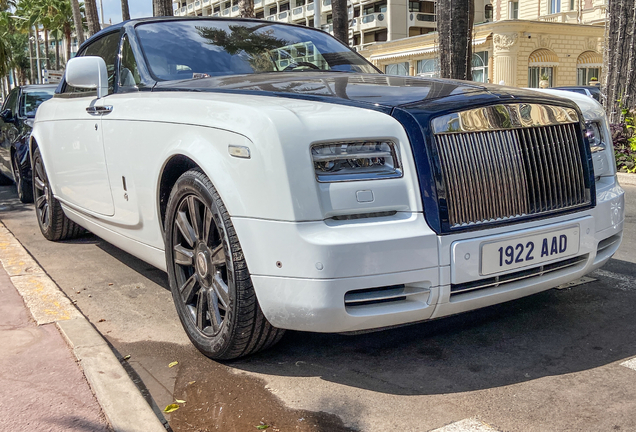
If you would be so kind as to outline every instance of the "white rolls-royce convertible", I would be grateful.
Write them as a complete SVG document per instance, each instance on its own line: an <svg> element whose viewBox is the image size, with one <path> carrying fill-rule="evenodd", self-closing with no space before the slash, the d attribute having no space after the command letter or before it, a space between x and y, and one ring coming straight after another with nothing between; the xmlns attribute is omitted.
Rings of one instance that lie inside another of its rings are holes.
<svg viewBox="0 0 636 432"><path fill-rule="evenodd" d="M232 359L275 345L286 329L317 332L353 332L390 327L451 315L530 295L576 279L603 265L616 252L622 238L624 193L617 182L610 138L602 111L588 124L576 102L547 94L468 82L383 75L371 64L327 34L315 29L266 21L201 18L139 19L108 27L85 42L69 65L54 98L40 106L30 142L37 216L43 236L54 241L72 238L86 229L130 253L167 272L178 315L193 345L213 359Z"/></svg>

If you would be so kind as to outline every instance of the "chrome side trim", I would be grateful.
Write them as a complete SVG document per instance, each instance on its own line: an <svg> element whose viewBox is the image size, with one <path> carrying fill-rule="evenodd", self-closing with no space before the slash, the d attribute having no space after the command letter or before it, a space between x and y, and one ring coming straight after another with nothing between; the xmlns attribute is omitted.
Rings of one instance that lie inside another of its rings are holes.
<svg viewBox="0 0 636 432"><path fill-rule="evenodd" d="M578 123L580 118L574 109L565 107L546 105L518 103L520 104L503 104L477 108L445 115L432 120L432 127L435 134L442 134L464 132L494 131L543 126L554 126L571 123Z"/></svg>

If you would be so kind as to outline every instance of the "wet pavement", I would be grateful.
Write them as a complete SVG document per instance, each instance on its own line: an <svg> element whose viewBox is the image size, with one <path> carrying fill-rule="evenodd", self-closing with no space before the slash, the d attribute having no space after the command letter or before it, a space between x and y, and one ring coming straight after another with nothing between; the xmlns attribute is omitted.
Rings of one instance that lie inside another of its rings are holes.
<svg viewBox="0 0 636 432"><path fill-rule="evenodd" d="M62 243L49 243L40 234L31 207L19 204L11 187L0 188L0 218L112 345L118 356L130 355L129 370L158 413L167 405L179 401L180 409L165 415L174 431L249 431L262 424L279 431L345 431L428 430L470 417L479 418L499 430L521 431L592 430L636 430L636 371L620 365L636 354L636 188L628 188L625 240L617 255L601 270L591 275L596 281L568 289L547 291L527 298L449 318L381 332L352 336L288 332L276 347L248 358L222 364L203 357L189 342L176 316L165 274L93 236Z"/></svg>

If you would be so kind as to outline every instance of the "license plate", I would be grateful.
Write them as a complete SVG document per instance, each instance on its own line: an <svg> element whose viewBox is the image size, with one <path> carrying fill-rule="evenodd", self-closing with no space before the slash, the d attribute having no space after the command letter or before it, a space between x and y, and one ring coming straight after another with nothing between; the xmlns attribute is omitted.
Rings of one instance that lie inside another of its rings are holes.
<svg viewBox="0 0 636 432"><path fill-rule="evenodd" d="M486 275L523 267L533 267L545 262L575 255L579 249L579 226L545 233L487 243L481 245L481 274Z"/></svg>

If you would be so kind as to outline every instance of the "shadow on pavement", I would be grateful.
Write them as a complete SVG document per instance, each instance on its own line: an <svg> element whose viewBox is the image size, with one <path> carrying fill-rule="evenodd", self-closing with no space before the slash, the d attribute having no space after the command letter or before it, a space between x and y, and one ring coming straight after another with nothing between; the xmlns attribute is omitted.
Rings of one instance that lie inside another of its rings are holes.
<svg viewBox="0 0 636 432"><path fill-rule="evenodd" d="M384 331L353 336L288 332L280 344L270 350L229 364L236 369L272 375L291 376L318 376L325 380L349 386L396 395L426 395L462 392L506 386L547 376L567 374L598 367L636 355L635 337L636 333L636 286L632 281L631 289L617 289L616 280L592 274L598 281L564 290L552 290L519 300L447 318ZM633 264L613 259L603 270L634 268Z"/></svg>

